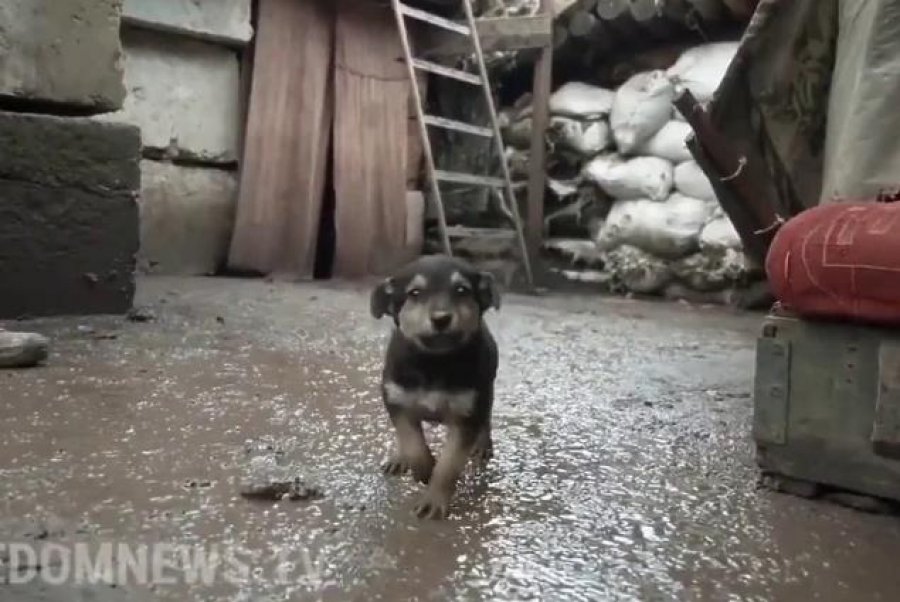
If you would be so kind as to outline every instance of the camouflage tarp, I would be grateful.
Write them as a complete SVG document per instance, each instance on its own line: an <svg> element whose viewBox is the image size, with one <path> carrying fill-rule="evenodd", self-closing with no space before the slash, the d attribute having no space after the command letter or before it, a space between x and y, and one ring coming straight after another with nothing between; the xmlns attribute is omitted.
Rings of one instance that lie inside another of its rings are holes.
<svg viewBox="0 0 900 602"><path fill-rule="evenodd" d="M786 216L818 203L822 182L829 93L836 54L838 26L838 0L762 0L746 32L737 55L710 108L712 122L730 140L752 165L757 188L777 205L778 214Z"/></svg>
<svg viewBox="0 0 900 602"><path fill-rule="evenodd" d="M759 186L776 204L784 217L820 203L849 198L871 198L897 189L900 184L900 112L895 105L900 99L900 2L893 0L762 0L744 36L740 50L710 109L713 122L758 167L753 174L763 176Z"/></svg>

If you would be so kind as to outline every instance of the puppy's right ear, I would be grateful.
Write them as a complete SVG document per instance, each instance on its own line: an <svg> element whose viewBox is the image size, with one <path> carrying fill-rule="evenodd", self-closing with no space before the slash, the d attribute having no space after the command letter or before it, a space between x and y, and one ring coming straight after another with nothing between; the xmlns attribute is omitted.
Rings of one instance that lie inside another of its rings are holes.
<svg viewBox="0 0 900 602"><path fill-rule="evenodd" d="M393 316L394 312L393 302L394 286L392 279L386 279L373 290L370 299L370 310L373 317L379 319L388 314Z"/></svg>

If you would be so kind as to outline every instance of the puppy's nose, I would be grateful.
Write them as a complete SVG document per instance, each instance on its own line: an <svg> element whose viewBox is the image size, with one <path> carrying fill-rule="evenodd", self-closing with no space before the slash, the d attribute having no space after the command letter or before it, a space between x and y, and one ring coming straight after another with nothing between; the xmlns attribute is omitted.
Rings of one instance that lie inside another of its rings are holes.
<svg viewBox="0 0 900 602"><path fill-rule="evenodd" d="M431 314L431 319L434 329L438 331L442 331L447 329L450 325L452 320L452 314L445 312L436 312Z"/></svg>

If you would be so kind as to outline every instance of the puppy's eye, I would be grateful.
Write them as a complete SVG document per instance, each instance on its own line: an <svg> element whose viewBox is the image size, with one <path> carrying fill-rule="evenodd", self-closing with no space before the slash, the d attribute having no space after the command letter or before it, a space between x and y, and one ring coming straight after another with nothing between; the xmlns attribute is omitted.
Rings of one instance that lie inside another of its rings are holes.
<svg viewBox="0 0 900 602"><path fill-rule="evenodd" d="M409 297L414 298L418 298L421 294L421 290L419 289L412 289L407 292Z"/></svg>
<svg viewBox="0 0 900 602"><path fill-rule="evenodd" d="M457 285L454 290L454 292L458 295L465 295L469 293L470 289L467 287L463 285Z"/></svg>

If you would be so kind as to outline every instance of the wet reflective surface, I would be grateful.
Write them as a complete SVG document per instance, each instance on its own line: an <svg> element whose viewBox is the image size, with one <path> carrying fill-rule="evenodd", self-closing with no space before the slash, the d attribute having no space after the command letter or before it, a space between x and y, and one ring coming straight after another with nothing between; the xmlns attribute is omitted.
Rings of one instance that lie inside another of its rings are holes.
<svg viewBox="0 0 900 602"><path fill-rule="evenodd" d="M503 310L488 317L502 352L494 420L495 458L485 471L468 473L447 522L421 522L411 512L418 488L407 479L387 479L377 470L393 440L376 390L382 348L389 324L371 319L365 289L203 279L143 280L138 301L157 314L155 322L135 323L115 318L54 319L7 326L47 333L53 340L49 365L36 370L0 373L0 512L14 536L20 519L53 520L65 525L46 539L217 545L246 555L252 574L205 584L188 582L115 590L118 596L175 600L895 600L900 594L900 521L759 490L750 436L753 343L760 316L731 316L719 310L582 298L507 298ZM243 499L239 490L249 471L273 466L322 490L324 498L273 503ZM0 585L0 599L26 599L30 590Z"/></svg>

